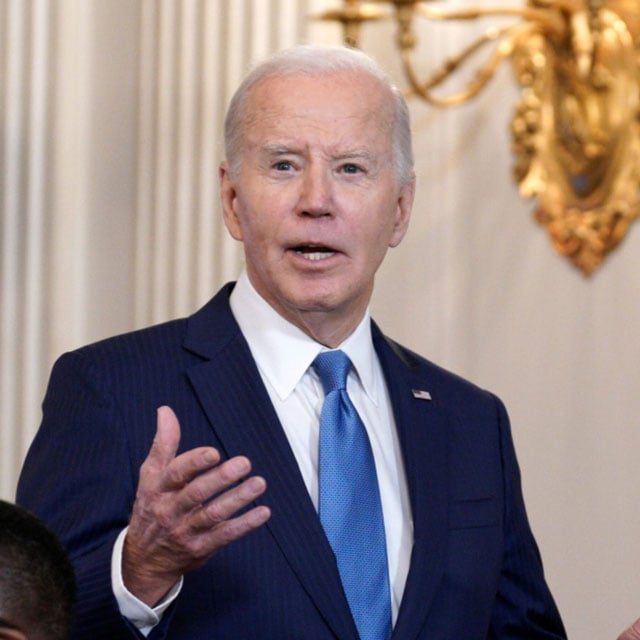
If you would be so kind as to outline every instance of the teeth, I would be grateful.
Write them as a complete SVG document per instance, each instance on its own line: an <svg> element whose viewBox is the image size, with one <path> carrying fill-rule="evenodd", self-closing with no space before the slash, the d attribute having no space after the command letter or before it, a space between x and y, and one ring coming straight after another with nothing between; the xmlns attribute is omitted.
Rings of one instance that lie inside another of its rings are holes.
<svg viewBox="0 0 640 640"><path fill-rule="evenodd" d="M311 261L318 261L323 260L335 255L335 252L328 251L316 252L308 252L297 250L296 253Z"/></svg>

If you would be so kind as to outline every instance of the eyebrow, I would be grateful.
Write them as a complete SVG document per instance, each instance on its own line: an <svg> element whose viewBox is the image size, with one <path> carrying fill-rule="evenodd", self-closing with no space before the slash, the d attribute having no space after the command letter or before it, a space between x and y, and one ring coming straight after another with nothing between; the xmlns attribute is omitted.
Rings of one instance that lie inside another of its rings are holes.
<svg viewBox="0 0 640 640"><path fill-rule="evenodd" d="M353 149L342 152L332 157L336 160L357 159L361 159L371 161L375 159L375 156L369 151L365 149Z"/></svg>
<svg viewBox="0 0 640 640"><path fill-rule="evenodd" d="M278 155L294 154L299 155L301 152L290 146L284 144L274 143L268 143L261 147L260 152L261 154L273 156Z"/></svg>
<svg viewBox="0 0 640 640"><path fill-rule="evenodd" d="M279 143L267 143L260 149L260 153L267 156L290 155L302 155L303 151L293 146ZM342 150L330 156L332 160L362 159L368 161L372 161L376 158L369 150L361 148Z"/></svg>

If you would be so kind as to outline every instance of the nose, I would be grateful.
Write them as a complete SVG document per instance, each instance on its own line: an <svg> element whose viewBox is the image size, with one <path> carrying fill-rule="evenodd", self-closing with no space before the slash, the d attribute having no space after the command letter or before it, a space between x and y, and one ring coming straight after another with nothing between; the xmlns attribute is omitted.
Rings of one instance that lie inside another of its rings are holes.
<svg viewBox="0 0 640 640"><path fill-rule="evenodd" d="M323 166L310 166L304 173L301 183L300 195L298 205L298 215L316 217L331 215L332 211L332 190L331 179L328 171Z"/></svg>

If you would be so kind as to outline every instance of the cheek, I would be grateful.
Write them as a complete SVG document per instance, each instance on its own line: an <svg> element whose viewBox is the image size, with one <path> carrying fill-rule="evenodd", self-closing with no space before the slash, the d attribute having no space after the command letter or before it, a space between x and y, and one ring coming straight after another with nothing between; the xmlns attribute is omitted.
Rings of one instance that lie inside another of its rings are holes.
<svg viewBox="0 0 640 640"><path fill-rule="evenodd" d="M279 250L280 244L278 241L278 221L267 215L259 213L254 210L249 214L245 210L239 217L240 225L242 229L244 247L246 255L253 258L254 262L258 260L265 261L269 255Z"/></svg>
<svg viewBox="0 0 640 640"><path fill-rule="evenodd" d="M388 206L383 209L378 209L378 216L376 220L367 219L363 219L358 226L356 230L356 237L361 239L361 248L371 260L383 257L390 245L394 240L396 233L396 227L392 212ZM370 207L369 211L376 210Z"/></svg>
<svg viewBox="0 0 640 640"><path fill-rule="evenodd" d="M252 200L238 196L235 201L235 211L237 223L241 231L243 241L247 247L254 244L261 234L260 221L261 217L259 212L253 205Z"/></svg>
<svg viewBox="0 0 640 640"><path fill-rule="evenodd" d="M237 198L237 216L245 238L245 242L252 242L262 244L276 242L280 235L288 212L286 199L279 193L271 193L269 189L253 190L248 196Z"/></svg>

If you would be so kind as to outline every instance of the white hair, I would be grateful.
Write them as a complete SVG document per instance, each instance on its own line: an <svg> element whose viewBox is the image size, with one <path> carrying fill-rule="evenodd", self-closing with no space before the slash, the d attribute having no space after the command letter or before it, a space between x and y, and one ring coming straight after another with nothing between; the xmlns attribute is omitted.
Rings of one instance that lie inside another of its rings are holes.
<svg viewBox="0 0 640 640"><path fill-rule="evenodd" d="M394 168L401 183L405 184L413 178L413 157L409 111L405 100L401 93L377 63L370 57L359 50L336 46L320 46L300 45L279 52L257 65L244 79L230 101L225 118L225 152L231 173L237 172L240 162L243 128L248 94L254 86L269 78L300 74L315 75L326 75L342 72L354 72L365 73L377 80L390 95L393 107L392 135Z"/></svg>

